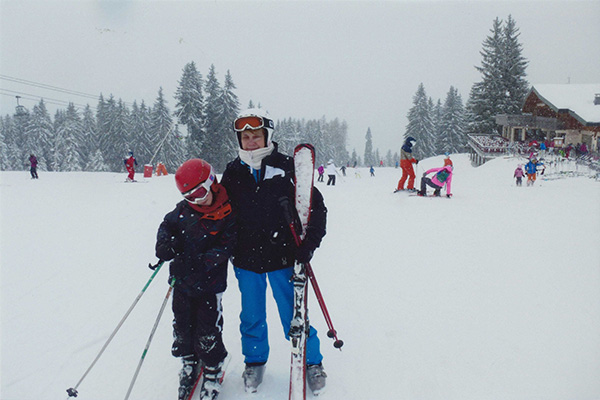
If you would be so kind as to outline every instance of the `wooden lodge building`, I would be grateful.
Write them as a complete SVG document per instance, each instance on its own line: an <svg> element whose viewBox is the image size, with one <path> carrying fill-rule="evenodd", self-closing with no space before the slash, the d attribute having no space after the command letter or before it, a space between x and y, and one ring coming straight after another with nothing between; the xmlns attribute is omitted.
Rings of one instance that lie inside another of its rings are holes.
<svg viewBox="0 0 600 400"><path fill-rule="evenodd" d="M553 141L554 147L560 147L585 143L590 151L597 152L600 135L600 84L559 84L555 85L534 85L525 99L521 115L496 115L496 123L502 127L502 136L511 142L516 141L528 142L534 140L539 141Z"/></svg>
<svg viewBox="0 0 600 400"><path fill-rule="evenodd" d="M527 96L522 108L522 114L512 115L499 115L495 117L497 124L501 126L502 135L469 135L469 144L471 148L471 158L477 164L482 164L488 159L504 154L515 142L527 144L533 141L549 143L553 146L558 148L585 143L589 151L598 153L600 138L600 84L545 84L533 86Z"/></svg>

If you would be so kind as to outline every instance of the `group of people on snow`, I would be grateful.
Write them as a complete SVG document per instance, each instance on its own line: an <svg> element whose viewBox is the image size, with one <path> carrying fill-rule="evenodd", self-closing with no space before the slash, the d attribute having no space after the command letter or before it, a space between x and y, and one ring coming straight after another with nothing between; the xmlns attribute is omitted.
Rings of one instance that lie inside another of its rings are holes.
<svg viewBox="0 0 600 400"><path fill-rule="evenodd" d="M537 174L543 175L545 171L545 167L544 163L542 159L537 160L537 153L532 153L530 156L528 161L525 165L519 164L515 170L513 176L516 180L516 186L522 186L522 179L526 174L527 178L527 186L533 186L537 178Z"/></svg>
<svg viewBox="0 0 600 400"><path fill-rule="evenodd" d="M405 140L400 153L400 166L402 170L402 175L394 192L404 191L415 192L420 196L427 196L427 186L434 188L433 196L441 196L441 190L445 185L446 189L446 195L449 199L452 196L451 187L453 168L453 162L451 161L449 153L445 153L444 166L437 168L431 168L423 173L420 184L420 190L416 190L414 186L416 176L413 165L417 165L419 161L412 154L414 146L416 142L414 138L409 136ZM427 176L431 174L431 178ZM404 187L406 182L406 190Z"/></svg>
<svg viewBox="0 0 600 400"><path fill-rule="evenodd" d="M180 375L179 400L187 399L199 372L203 368L203 381L200 391L200 399L214 399L218 395L227 353L222 337L223 315L221 299L227 283L227 263L231 260L241 295L240 331L245 367L243 377L246 392L256 392L263 379L269 355L266 306L267 280L271 287L285 335L288 340L294 309L294 288L291 280L295 262L308 263L325 234L327 210L322 195L315 186L312 193L312 209L305 237L297 247L282 202L294 205L294 164L292 158L279 152L277 143L273 139L273 121L260 109L250 109L240 113L233 123L233 130L239 146L238 157L228 164L219 183L210 163L200 159L191 159L181 165L175 175L176 186L184 198L165 217L158 230L155 256L164 261L170 261L170 283L174 279L173 311L174 315L172 354L184 361ZM324 370L317 331L310 326L306 344L306 381L313 394L319 394L325 386L327 376ZM335 185L335 173L328 170L331 183Z"/></svg>
<svg viewBox="0 0 600 400"><path fill-rule="evenodd" d="M336 175L340 175L334 163L333 159L331 159L327 162L327 166L325 168L322 164L317 168L318 175L317 182L324 182L324 174L327 173L328 177L327 186L331 185L335 187L336 181ZM344 165L341 169L345 177L345 168Z"/></svg>

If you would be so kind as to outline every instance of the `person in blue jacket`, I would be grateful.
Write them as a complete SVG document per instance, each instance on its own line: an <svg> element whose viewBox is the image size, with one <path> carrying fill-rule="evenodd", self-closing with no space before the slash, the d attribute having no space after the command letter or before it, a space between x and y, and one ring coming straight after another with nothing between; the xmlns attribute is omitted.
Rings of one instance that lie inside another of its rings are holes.
<svg viewBox="0 0 600 400"><path fill-rule="evenodd" d="M529 186L533 186L536 180L537 176L538 166L538 162L536 158L534 157L533 156L525 166L525 171L527 175L527 181L526 185Z"/></svg>

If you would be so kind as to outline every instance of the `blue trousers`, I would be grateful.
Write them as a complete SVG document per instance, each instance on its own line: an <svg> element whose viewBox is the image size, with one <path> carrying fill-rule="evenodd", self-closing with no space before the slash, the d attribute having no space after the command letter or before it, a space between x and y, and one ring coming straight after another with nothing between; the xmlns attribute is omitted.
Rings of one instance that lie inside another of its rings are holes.
<svg viewBox="0 0 600 400"><path fill-rule="evenodd" d="M235 273L241 294L242 308L240 316L240 330L242 338L242 352L245 357L245 363L266 363L269 355L268 330L266 315L266 291L268 278L278 309L280 319L286 339L289 340L289 331L293 314L294 296L291 278L293 274L293 267L260 274L238 268L234 268ZM311 325L306 347L307 365L320 364L323 358L320 352L320 344L316 330Z"/></svg>

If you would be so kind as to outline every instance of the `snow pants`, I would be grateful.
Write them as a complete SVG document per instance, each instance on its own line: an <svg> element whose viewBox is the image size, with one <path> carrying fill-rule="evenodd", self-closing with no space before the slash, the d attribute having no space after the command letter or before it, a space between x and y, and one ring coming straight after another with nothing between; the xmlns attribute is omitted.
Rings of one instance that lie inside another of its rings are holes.
<svg viewBox="0 0 600 400"><path fill-rule="evenodd" d="M222 293L214 294L206 294L192 297L175 288L173 294L172 308L174 315L173 328L174 342L172 348L172 354L176 357L183 357L193 354L197 360L201 360L207 365L216 365L228 355L223 343L222 336L223 322Z"/></svg>
<svg viewBox="0 0 600 400"><path fill-rule="evenodd" d="M268 330L266 315L266 299L267 277L271 287L278 310L285 337L288 341L294 305L294 292L291 278L293 274L293 267L261 274L237 268L234 269L241 294L242 308L240 316L240 330L242 338L242 352L245 357L245 363L266 363L269 357ZM311 325L306 345L306 355L307 365L320 364L323 358L320 352L320 342L317 335L317 331Z"/></svg>
<svg viewBox="0 0 600 400"><path fill-rule="evenodd" d="M426 192L426 186L429 185L430 187L434 188L434 193L436 196L440 196L441 187L432 182L433 181L429 178L425 177L421 179L421 186L420 191L424 196Z"/></svg>
<svg viewBox="0 0 600 400"><path fill-rule="evenodd" d="M414 189L415 175L414 169L412 165L413 164L411 164L407 166L401 165L402 173L401 179L399 180L397 188L399 190L403 190L404 188L404 184L408 178L407 189Z"/></svg>
<svg viewBox="0 0 600 400"><path fill-rule="evenodd" d="M328 175L328 178L327 185L331 185L335 186L336 179L336 175Z"/></svg>
<svg viewBox="0 0 600 400"><path fill-rule="evenodd" d="M128 179L132 181L134 180L135 169L133 168L127 168L128 174Z"/></svg>

